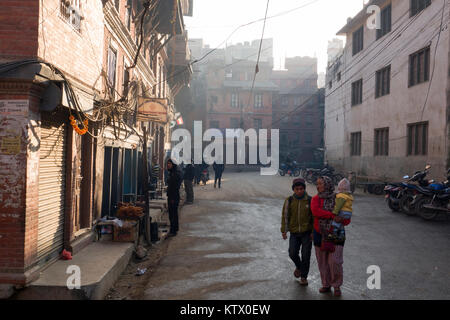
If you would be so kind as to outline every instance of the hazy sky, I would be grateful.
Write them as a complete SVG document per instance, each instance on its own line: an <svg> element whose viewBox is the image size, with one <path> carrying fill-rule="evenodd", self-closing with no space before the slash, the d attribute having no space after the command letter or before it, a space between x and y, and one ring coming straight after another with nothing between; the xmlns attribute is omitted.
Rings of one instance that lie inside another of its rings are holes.
<svg viewBox="0 0 450 320"><path fill-rule="evenodd" d="M325 71L327 60L327 44L346 23L348 17L354 17L363 7L363 0L270 0L268 13L268 17L287 11L291 11L281 16L266 20L265 38L274 38L274 58L275 68L279 69L282 60L284 66L284 57L301 56L317 56L319 72ZM267 1L263 0L194 0L194 17L185 17L185 22L190 38L203 38L206 44L214 48L224 41L238 26L264 17ZM262 31L263 21L239 29L227 43L235 43L260 39ZM302 6L306 6L295 11L291 10Z"/></svg>

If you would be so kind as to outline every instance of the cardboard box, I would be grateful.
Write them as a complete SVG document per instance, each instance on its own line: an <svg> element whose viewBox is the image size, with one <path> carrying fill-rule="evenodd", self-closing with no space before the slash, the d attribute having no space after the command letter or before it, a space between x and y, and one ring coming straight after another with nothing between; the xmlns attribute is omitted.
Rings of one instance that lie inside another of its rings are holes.
<svg viewBox="0 0 450 320"><path fill-rule="evenodd" d="M138 238L138 223L137 221L127 220L123 220L123 225L124 226L120 227L116 225L114 227L114 232L113 241L118 242L135 242Z"/></svg>

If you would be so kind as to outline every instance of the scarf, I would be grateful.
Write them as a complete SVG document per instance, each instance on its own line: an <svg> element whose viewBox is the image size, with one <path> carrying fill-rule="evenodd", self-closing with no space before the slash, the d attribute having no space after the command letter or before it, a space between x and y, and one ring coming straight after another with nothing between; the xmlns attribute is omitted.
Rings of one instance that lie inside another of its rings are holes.
<svg viewBox="0 0 450 320"><path fill-rule="evenodd" d="M324 176L320 178L324 183L324 191L318 193L319 198L324 199L323 209L332 212L335 206L335 199L336 195L334 191L335 191L335 187L333 181L328 176ZM319 227L321 235L326 235L330 232L332 219L319 219Z"/></svg>
<svg viewBox="0 0 450 320"><path fill-rule="evenodd" d="M335 204L335 195L336 197L335 191L335 187L333 182L330 177L324 176L320 178L320 179L324 181L325 189L323 192L319 192L319 198L324 199L325 199L323 207L324 210L332 212L334 210Z"/></svg>

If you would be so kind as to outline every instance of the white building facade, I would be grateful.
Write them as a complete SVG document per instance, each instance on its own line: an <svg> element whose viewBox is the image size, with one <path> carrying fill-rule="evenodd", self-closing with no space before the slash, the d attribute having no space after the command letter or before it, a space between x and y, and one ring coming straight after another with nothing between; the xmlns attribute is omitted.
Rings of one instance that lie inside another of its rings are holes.
<svg viewBox="0 0 450 320"><path fill-rule="evenodd" d="M396 179L424 168L427 163L432 165L432 176L438 179L444 178L449 162L449 154L448 137L450 72L449 65L449 50L450 40L448 27L450 7L450 0L372 0L337 33L347 37L344 51L328 64L326 80L325 117L325 136L326 162L345 172L354 171L359 175L381 179ZM371 12L367 13L367 8L372 5L380 7L380 29L372 28Z"/></svg>

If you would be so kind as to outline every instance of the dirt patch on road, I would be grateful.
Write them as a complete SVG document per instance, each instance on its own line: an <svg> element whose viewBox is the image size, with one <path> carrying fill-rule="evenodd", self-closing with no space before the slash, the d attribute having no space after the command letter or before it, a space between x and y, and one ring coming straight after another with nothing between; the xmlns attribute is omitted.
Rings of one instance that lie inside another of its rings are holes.
<svg viewBox="0 0 450 320"><path fill-rule="evenodd" d="M170 241L162 241L158 243L147 247L148 252L147 256L143 260L139 260L134 256L125 270L106 296L104 300L135 300L142 296L151 277L162 259L166 253ZM146 268L147 270L145 274L140 276L136 275L138 268Z"/></svg>

